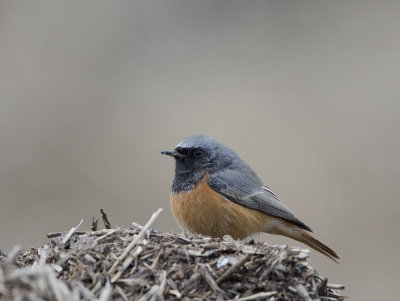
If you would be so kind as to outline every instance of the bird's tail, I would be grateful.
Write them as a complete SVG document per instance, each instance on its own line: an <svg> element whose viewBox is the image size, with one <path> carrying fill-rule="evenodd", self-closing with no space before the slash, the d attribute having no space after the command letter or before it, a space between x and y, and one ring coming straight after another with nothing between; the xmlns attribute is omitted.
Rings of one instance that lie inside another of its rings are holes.
<svg viewBox="0 0 400 301"><path fill-rule="evenodd" d="M274 227L271 231L265 231L272 234L277 234L289 237L303 243L332 259L333 260L338 263L340 258L338 254L326 245L321 242L308 233L304 230L293 224L286 221L278 227Z"/></svg>

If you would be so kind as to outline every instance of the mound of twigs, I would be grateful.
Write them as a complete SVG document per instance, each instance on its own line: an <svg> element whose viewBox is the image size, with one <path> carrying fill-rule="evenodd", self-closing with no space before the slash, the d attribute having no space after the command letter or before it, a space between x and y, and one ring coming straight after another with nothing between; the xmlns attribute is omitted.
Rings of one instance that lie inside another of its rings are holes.
<svg viewBox="0 0 400 301"><path fill-rule="evenodd" d="M149 228L162 210L158 210L144 227L135 224L131 229L104 229L99 231L77 232L77 227L72 228L69 232L48 234L54 238L41 248L20 253L17 247L6 256L0 254L0 300L7 300L156 300L316 300L343 300L338 292L345 287L339 285L327 284L327 279L318 274L308 263L308 250L251 242L246 243L235 241L228 237L222 240L198 236L189 238L182 235L162 233Z"/></svg>

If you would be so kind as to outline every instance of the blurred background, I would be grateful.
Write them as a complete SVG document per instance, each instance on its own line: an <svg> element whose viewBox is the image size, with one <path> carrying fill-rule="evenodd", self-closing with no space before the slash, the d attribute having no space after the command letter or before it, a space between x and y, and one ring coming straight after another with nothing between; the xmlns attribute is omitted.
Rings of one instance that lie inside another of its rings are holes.
<svg viewBox="0 0 400 301"><path fill-rule="evenodd" d="M0 248L6 253L18 242L25 248L38 247L47 241L46 233L68 230L84 218L81 230L88 230L93 215L99 217L99 209L104 208L114 226L129 227L131 221L144 224L155 210L162 206L165 210L153 227L162 231L180 231L169 209L169 194L174 168L173 160L160 154L160 150L171 149L184 137L199 133L210 135L236 150L256 171L265 182L300 219L313 228L316 236L340 253L342 260L339 265L313 251L311 261L315 268L332 282L347 285L345 294L356 300L389 300L397 297L400 244L399 204L398 199L400 168L400 2L394 1L145 1L0 1ZM264 235L259 238L275 244L299 245L294 240Z"/></svg>

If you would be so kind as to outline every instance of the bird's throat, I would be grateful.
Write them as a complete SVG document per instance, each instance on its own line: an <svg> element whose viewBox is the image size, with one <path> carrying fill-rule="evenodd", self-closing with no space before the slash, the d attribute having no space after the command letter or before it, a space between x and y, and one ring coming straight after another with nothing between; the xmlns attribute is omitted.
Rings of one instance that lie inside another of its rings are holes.
<svg viewBox="0 0 400 301"><path fill-rule="evenodd" d="M185 192L190 190L196 185L201 182L206 173L203 171L180 171L175 173L175 175L171 189L173 193Z"/></svg>

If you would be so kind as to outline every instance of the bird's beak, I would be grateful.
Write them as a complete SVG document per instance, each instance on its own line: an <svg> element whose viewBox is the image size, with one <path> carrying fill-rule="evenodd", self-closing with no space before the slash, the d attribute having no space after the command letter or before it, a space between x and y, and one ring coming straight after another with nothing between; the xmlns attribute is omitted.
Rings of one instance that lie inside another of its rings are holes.
<svg viewBox="0 0 400 301"><path fill-rule="evenodd" d="M186 156L180 153L175 150L171 151L162 151L161 154L167 155L169 156L181 158L186 157Z"/></svg>

